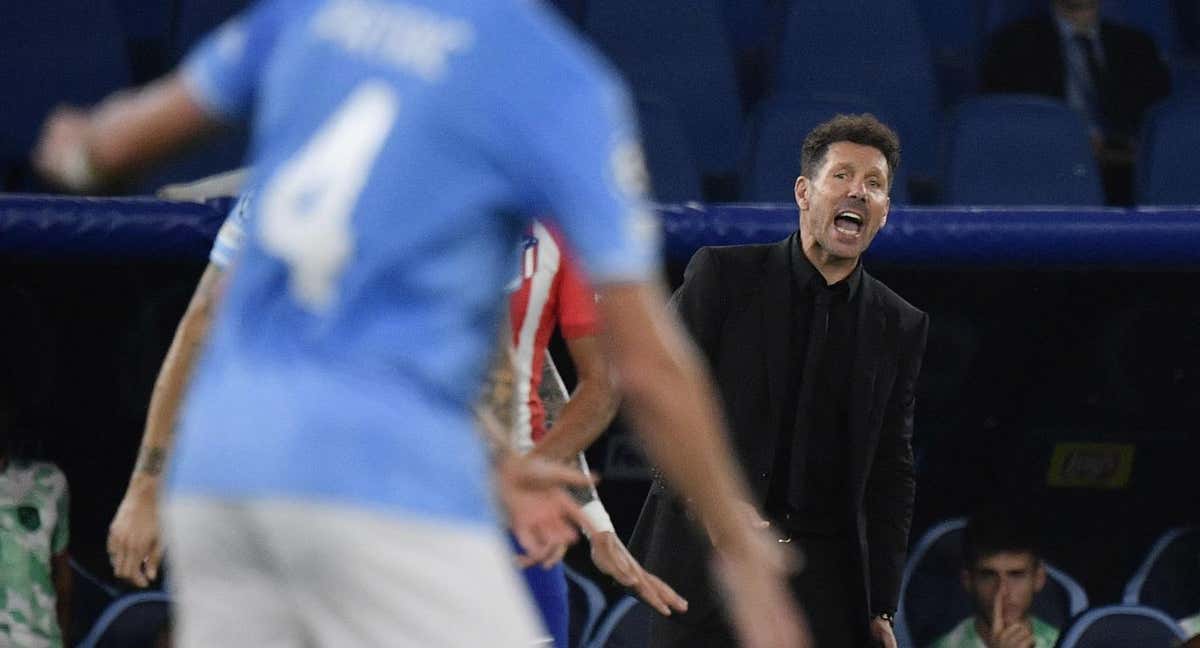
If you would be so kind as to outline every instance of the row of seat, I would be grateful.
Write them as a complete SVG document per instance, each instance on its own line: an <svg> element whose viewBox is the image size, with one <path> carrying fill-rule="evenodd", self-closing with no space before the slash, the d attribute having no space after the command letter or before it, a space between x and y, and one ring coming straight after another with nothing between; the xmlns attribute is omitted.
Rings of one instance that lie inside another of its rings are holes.
<svg viewBox="0 0 1200 648"><path fill-rule="evenodd" d="M637 96L655 194L663 202L698 200L790 201L800 142L808 127L836 112L873 112L895 127L903 140L905 178L893 200L898 203L985 204L1103 204L1099 178L1083 121L1061 110L1031 106L1029 101L1000 104L990 99L967 99L943 119L943 108L972 95L975 85L943 101L930 43L947 44L943 29L965 36L972 66L984 28L953 29L944 23L928 40L924 32L935 1L792 3L776 49L763 64L770 69L770 90L743 121L738 95L739 81L722 15L730 12L717 0L589 3L583 11L582 29L621 70ZM1187 166L1143 161L1137 199L1146 204L1200 202L1200 191L1166 170ZM1166 2L1111 2L1106 14L1146 28L1170 24ZM1003 9L999 3L976 0L963 11L938 10L942 14L982 25L1022 16L1033 4L1025 1ZM1181 117L1163 115L1149 133L1163 142L1147 154L1163 160L1161 149L1195 132L1195 110ZM1027 163L1033 149L1040 159L1045 149L1062 162L1048 174ZM740 15L771 12L760 0ZM998 174L990 170L996 156L1011 160ZM712 179L737 175L741 184L719 183ZM917 179L910 198L908 178ZM1048 132L1054 139L1039 147Z"/></svg>
<svg viewBox="0 0 1200 648"><path fill-rule="evenodd" d="M1048 623L1063 629L1059 646L1091 646L1090 639L1098 631L1087 629L1097 624L1129 627L1147 637L1160 636L1183 639L1183 631L1176 620L1200 613L1200 527L1172 529L1159 538L1127 584L1121 605L1088 610L1088 597L1076 580L1047 563L1047 585L1034 597L1032 613ZM913 547L904 573L896 628L899 645L910 647L928 646L972 612L969 601L960 584L959 574L962 564L962 538L966 525L964 517L943 522L929 529ZM1127 645L1160 645L1148 640Z"/></svg>
<svg viewBox="0 0 1200 648"><path fill-rule="evenodd" d="M1052 565L1047 564L1047 585L1034 598L1032 613L1062 630L1058 648L1079 648L1104 646L1103 641L1125 641L1109 645L1170 646L1187 637L1177 620L1200 612L1200 527L1175 528L1160 536L1128 583L1121 603L1091 608L1086 593L1075 579ZM914 545L904 575L896 628L898 644L905 648L928 646L973 612L958 579L962 561L961 548L966 519L956 518L934 526ZM628 648L645 645L649 618L654 613L632 596L626 594L608 606L598 586L568 568L572 605L572 627L571 648Z"/></svg>
<svg viewBox="0 0 1200 648"><path fill-rule="evenodd" d="M893 205L932 201L941 204L1006 205L1104 205L1100 171L1092 154L1087 127L1081 117L1062 102L1042 97L1018 95L987 95L965 101L948 115L941 133L936 191L920 201L912 194L921 191L919 169L909 161L910 140L902 140L903 159L892 195ZM792 202L793 181L799 172L799 154L804 135L815 125L837 113L870 112L889 122L889 110L877 108L865 98L808 96L779 97L764 104L752 115L740 172L743 200L753 202ZM1190 157L1200 144L1200 100L1178 99L1165 101L1147 114L1140 156L1136 163L1135 194L1139 205L1200 204L1200 185L1190 180ZM680 124L672 122L670 106L642 102L641 119L647 137L648 163L656 197L666 203L700 199L700 175L688 172L693 159Z"/></svg>

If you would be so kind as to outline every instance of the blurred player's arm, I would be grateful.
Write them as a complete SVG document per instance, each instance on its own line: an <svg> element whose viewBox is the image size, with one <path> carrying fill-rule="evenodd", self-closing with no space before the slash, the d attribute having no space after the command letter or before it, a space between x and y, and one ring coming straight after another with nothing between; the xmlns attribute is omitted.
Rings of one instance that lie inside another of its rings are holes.
<svg viewBox="0 0 1200 648"><path fill-rule="evenodd" d="M138 457L125 494L110 526L107 546L115 575L143 588L157 577L163 549L159 531L158 504L162 477L172 446L176 421L192 370L207 338L213 315L219 301L223 271L211 262L205 270L177 329L154 386Z"/></svg>
<svg viewBox="0 0 1200 648"><path fill-rule="evenodd" d="M67 107L58 107L46 122L33 155L35 165L48 179L71 191L84 192L101 187L113 179L128 175L182 148L187 144L217 127L219 123L193 96L180 73L173 73L144 87L115 93L88 111Z"/></svg>

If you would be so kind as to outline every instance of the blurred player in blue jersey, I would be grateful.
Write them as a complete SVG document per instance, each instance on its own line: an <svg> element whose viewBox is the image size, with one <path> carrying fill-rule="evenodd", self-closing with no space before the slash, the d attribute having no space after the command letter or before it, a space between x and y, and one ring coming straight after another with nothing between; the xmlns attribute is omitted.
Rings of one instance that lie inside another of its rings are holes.
<svg viewBox="0 0 1200 648"><path fill-rule="evenodd" d="M625 95L600 62L537 3L518 1L283 0L260 2L202 43L178 72L134 94L116 97L86 114L64 109L49 120L34 157L46 174L80 190L174 149L218 122L250 119L253 123L251 231L188 395L172 465L165 524L176 571L180 646L367 645L444 646L525 646L541 632L514 573L490 503L486 456L476 435L469 406L482 378L516 239L524 224L514 213L553 212L599 292L610 350L632 418L654 460L690 500L716 548L715 568L726 588L730 614L747 647L803 645L804 628L785 591L786 569L779 547L738 516L738 501L748 499L723 439L710 382L653 281L659 264L656 224L643 199L644 170Z"/></svg>

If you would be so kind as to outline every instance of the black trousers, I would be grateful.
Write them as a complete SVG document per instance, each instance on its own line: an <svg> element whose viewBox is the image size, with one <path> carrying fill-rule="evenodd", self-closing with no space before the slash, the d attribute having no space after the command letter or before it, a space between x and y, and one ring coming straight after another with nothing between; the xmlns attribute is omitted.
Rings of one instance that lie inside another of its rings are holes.
<svg viewBox="0 0 1200 648"><path fill-rule="evenodd" d="M853 539L843 536L802 536L793 540L805 553L805 569L792 578L791 587L804 610L818 648L851 648L870 645L867 614L859 601L863 584L853 557Z"/></svg>
<svg viewBox="0 0 1200 648"><path fill-rule="evenodd" d="M818 648L856 648L873 646L869 633L867 613L861 609L862 581L853 558L854 539L842 536L799 536L792 540L805 554L805 569L793 577L790 583L797 602L803 607ZM732 629L722 612L715 611L703 619L683 619L687 614L669 618L651 615L649 647L657 648L730 648L738 646Z"/></svg>

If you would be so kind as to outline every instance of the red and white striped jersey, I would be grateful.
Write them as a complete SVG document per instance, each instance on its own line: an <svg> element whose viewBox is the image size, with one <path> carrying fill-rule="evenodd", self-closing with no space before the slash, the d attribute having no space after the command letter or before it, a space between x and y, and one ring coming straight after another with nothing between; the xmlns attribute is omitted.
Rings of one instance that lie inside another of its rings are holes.
<svg viewBox="0 0 1200 648"><path fill-rule="evenodd" d="M597 334L598 322L594 293L579 268L566 249L561 235L543 223L535 221L522 247L520 283L511 294L509 303L511 320L516 410L514 421L514 445L520 453L528 452L545 433L545 413L539 394L545 352L557 324L563 336L568 340Z"/></svg>

